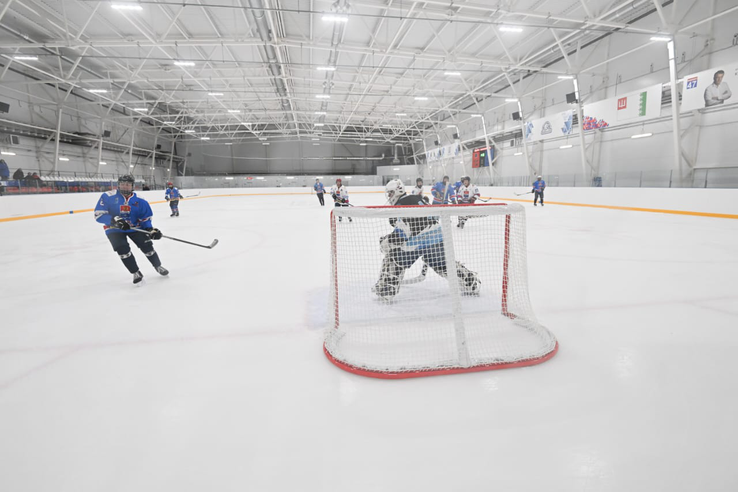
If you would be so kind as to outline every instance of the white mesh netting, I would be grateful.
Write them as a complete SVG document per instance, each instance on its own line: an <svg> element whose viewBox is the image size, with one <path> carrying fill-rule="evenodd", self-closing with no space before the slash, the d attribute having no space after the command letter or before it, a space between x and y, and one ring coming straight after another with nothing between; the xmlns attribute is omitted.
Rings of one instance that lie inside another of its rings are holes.
<svg viewBox="0 0 738 492"><path fill-rule="evenodd" d="M437 373L490 369L538 363L552 356L558 348L555 336L536 321L528 296L526 256L526 229L524 208L516 203L467 206L337 208L332 215L331 322L325 337L325 354L340 367L370 376L403 377Z"/></svg>

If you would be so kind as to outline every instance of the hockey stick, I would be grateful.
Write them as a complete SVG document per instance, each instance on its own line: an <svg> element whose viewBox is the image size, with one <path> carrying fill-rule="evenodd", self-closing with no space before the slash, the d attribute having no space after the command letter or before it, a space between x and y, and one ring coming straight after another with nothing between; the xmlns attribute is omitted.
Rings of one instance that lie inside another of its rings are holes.
<svg viewBox="0 0 738 492"><path fill-rule="evenodd" d="M201 192L199 192L193 195L184 196L181 198L190 198L200 196Z"/></svg>
<svg viewBox="0 0 738 492"><path fill-rule="evenodd" d="M521 196L529 194L532 194L533 192L532 190L531 192L521 193L515 193L516 196Z"/></svg>
<svg viewBox="0 0 738 492"><path fill-rule="evenodd" d="M203 248L210 249L214 248L218 243L218 239L214 239L210 245L204 245L184 240L164 235L161 237L164 238ZM151 235L151 232L145 230L131 227L130 230L141 232Z"/></svg>

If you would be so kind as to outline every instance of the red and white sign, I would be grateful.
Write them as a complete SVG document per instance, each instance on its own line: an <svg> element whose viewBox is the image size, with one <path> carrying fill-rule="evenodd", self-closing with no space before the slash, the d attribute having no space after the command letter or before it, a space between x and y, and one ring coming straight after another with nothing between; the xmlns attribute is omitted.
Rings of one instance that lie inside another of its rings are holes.
<svg viewBox="0 0 738 492"><path fill-rule="evenodd" d="M617 108L618 110L622 110L627 108L627 97L623 97L618 99Z"/></svg>

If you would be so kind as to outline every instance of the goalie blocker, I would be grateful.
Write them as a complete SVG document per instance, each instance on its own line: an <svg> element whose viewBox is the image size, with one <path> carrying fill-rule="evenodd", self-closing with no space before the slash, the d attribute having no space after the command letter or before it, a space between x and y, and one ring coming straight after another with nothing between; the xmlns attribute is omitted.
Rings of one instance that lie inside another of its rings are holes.
<svg viewBox="0 0 738 492"><path fill-rule="evenodd" d="M528 298L527 281L524 208L519 205L498 204L459 206L416 206L417 196L405 195L403 188L392 182L388 186L388 200L397 207L369 207L337 208L332 212L331 326L326 332L324 350L330 361L345 370L362 375L383 378L402 378L533 365L552 358L558 348L556 338L536 320ZM475 217L475 227L467 231L452 227L452 217ZM339 221L342 216L355 219L353 228Z"/></svg>

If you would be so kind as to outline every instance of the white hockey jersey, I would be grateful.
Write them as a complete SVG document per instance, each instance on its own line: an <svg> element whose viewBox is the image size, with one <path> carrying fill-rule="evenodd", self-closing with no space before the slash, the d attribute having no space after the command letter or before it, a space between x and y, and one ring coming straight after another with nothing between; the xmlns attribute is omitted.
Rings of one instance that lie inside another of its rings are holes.
<svg viewBox="0 0 738 492"><path fill-rule="evenodd" d="M344 200L347 204L349 199L348 193L345 186L341 185L342 186L333 185L330 191L331 195L335 195L337 200L340 201Z"/></svg>
<svg viewBox="0 0 738 492"><path fill-rule="evenodd" d="M469 187L462 185L456 190L456 197L457 203L471 203L473 198L475 199L480 197L480 193L478 187L470 183Z"/></svg>
<svg viewBox="0 0 738 492"><path fill-rule="evenodd" d="M412 195L423 195L423 188L422 186L420 187L417 186L413 188L411 192Z"/></svg>

